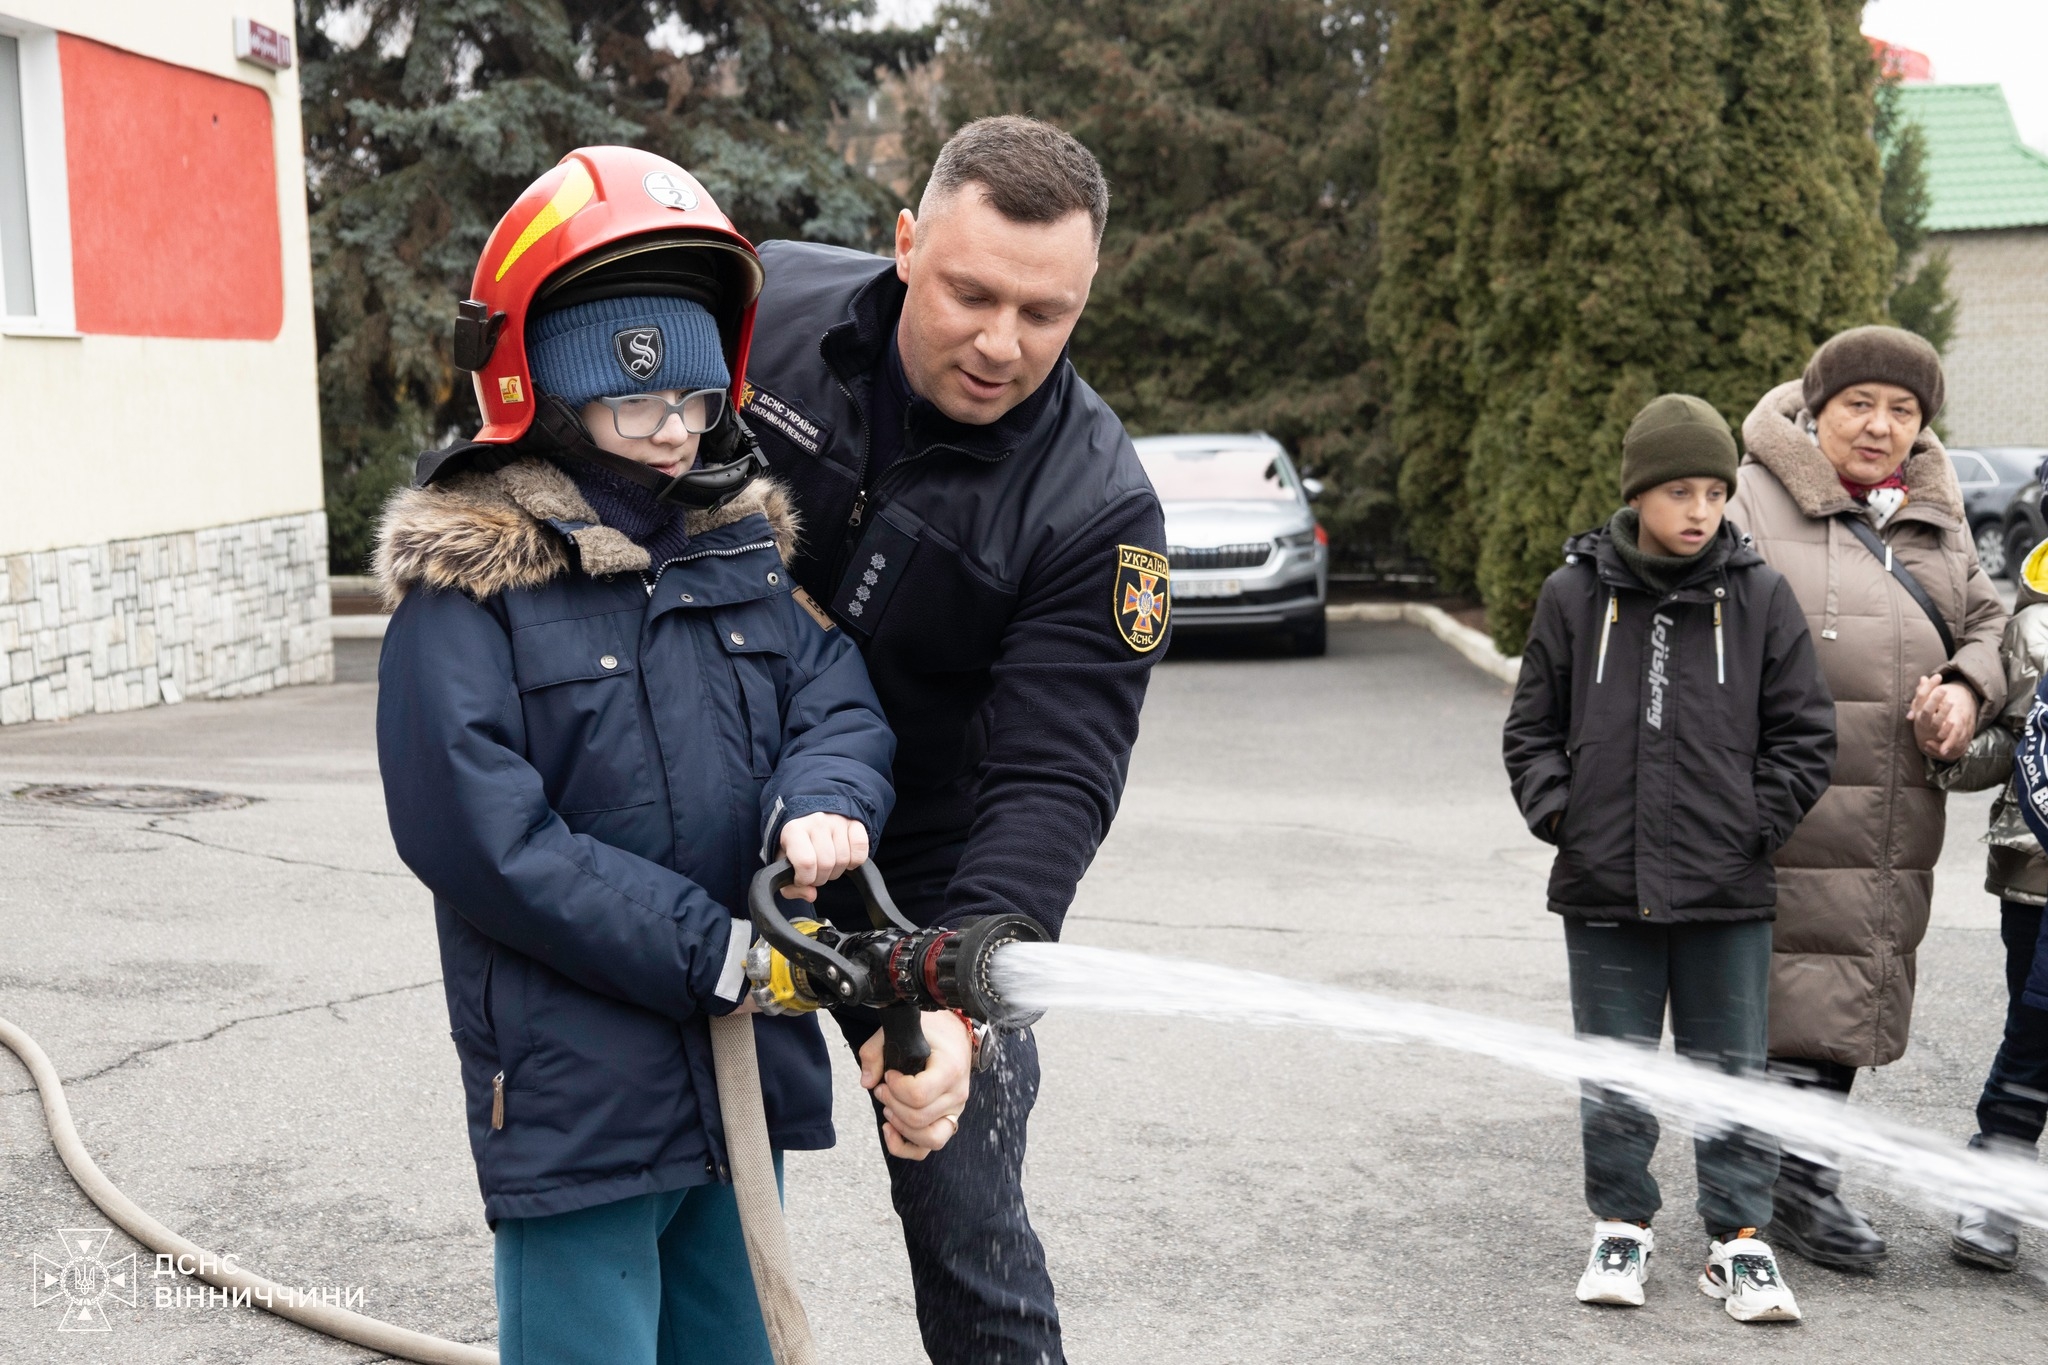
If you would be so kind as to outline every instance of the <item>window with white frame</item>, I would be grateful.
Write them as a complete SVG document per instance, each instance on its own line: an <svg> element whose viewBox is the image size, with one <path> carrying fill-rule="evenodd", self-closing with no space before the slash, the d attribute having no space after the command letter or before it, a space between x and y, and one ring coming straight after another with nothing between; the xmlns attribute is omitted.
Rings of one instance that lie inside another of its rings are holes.
<svg viewBox="0 0 2048 1365"><path fill-rule="evenodd" d="M65 174L61 78L56 33L0 16L0 330L9 333L69 333L73 326L69 209Z"/></svg>

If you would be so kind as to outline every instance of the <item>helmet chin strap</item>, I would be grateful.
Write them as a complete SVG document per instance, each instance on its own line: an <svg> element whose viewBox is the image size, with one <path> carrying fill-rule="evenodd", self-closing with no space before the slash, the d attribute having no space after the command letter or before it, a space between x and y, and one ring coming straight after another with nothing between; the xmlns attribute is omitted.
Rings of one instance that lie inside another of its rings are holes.
<svg viewBox="0 0 2048 1365"><path fill-rule="evenodd" d="M695 465L671 478L640 462L601 449L592 441L579 416L559 396L541 395L527 443L548 452L590 462L650 491L658 501L703 511L715 510L732 500L766 469L766 460L757 440L735 411L725 418L734 424L732 458L715 465Z"/></svg>

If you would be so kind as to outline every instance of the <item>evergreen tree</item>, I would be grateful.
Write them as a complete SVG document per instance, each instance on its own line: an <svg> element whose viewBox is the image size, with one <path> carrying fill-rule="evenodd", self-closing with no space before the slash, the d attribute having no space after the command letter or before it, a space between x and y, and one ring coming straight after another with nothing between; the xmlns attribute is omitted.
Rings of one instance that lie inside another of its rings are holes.
<svg viewBox="0 0 2048 1365"><path fill-rule="evenodd" d="M1702 191L1716 182L1719 100L1711 0L1556 2L1549 0L1465 1L1491 51L1485 137L1466 139L1471 250L1484 271L1484 316L1466 318L1478 412L1468 476L1481 538L1478 578L1496 640L1506 652L1518 652L1542 579L1558 566L1565 536L1603 521L1617 501L1616 469L1622 434L1640 406L1663 389L1683 387L1708 359L1703 326L1715 277L1698 215Z"/></svg>
<svg viewBox="0 0 2048 1365"><path fill-rule="evenodd" d="M1697 391L1738 424L1765 389L1796 374L1816 345L1839 328L1882 318L1894 254L1879 215L1880 168L1871 134L1876 67L1858 30L1857 0L1456 0L1455 19L1419 0L1396 21L1382 100L1404 138L1390 141L1381 183L1388 263L1376 333L1386 351L1404 489L1412 489L1425 547L1447 584L1463 583L1477 545L1477 580L1497 644L1516 653L1543 578L1557 565L1561 540L1602 520L1614 506L1621 435L1638 407L1661 390ZM1452 268L1441 270L1445 194L1454 194ZM1458 343L1446 346L1431 329L1453 319ZM1456 91L1447 134L1443 110L1446 79Z"/></svg>
<svg viewBox="0 0 2048 1365"><path fill-rule="evenodd" d="M826 144L833 110L865 98L877 59L923 55L930 36L859 32L848 25L873 11L871 0L298 0L331 561L337 571L358 571L369 555L377 511L418 450L471 430L477 421L470 385L449 357L450 322L491 228L523 187L577 145L620 142L652 149L690 167L748 236L805 236L864 246L878 240L896 205L892 194L850 169Z"/></svg>
<svg viewBox="0 0 2048 1365"><path fill-rule="evenodd" d="M1875 135L1883 156L1882 219L1897 252L1888 310L1893 322L1926 338L1939 351L1945 350L1953 335L1960 304L1947 290L1951 262L1945 247L1922 253L1929 235L1925 223L1930 204L1926 180L1926 137L1918 125L1903 117L1895 80L1887 80L1878 93Z"/></svg>
<svg viewBox="0 0 2048 1365"><path fill-rule="evenodd" d="M1380 96L1379 271L1370 306L1370 338L1383 363L1389 413L1388 438L1399 457L1399 502L1408 544L1431 560L1444 592L1470 592L1477 566L1478 542L1465 486L1466 458L1475 412L1465 385L1466 347L1459 320L1458 212L1460 203L1458 82L1453 75L1458 13L1455 4L1409 5L1391 29Z"/></svg>
<svg viewBox="0 0 2048 1365"><path fill-rule="evenodd" d="M1098 274L1072 346L1076 365L1135 432L1265 429L1331 482L1319 515L1349 556L1386 555L1397 517L1391 468L1377 434L1378 400L1364 332L1373 270L1372 202L1377 145L1371 98L1384 34L1383 6L1339 0L992 0L945 10L946 124L1004 111L1035 115L1067 128L1100 158L1114 195Z"/></svg>
<svg viewBox="0 0 2048 1365"><path fill-rule="evenodd" d="M1767 389L1800 373L1818 343L1843 328L1881 319L1891 250L1877 214L1878 170L1871 130L1875 62L1858 28L1859 4L1827 0L1729 0L1721 65L1727 100L1721 118L1723 180L1702 202L1714 270L1714 296L1706 322L1712 340L1707 364L1696 388L1737 427Z"/></svg>

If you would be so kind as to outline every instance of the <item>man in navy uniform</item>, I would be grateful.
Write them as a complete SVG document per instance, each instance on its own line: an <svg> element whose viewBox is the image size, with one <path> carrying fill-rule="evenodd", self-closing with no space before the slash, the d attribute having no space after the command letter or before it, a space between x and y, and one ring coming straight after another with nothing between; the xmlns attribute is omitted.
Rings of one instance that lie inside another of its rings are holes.
<svg viewBox="0 0 2048 1365"><path fill-rule="evenodd" d="M1069 135L1035 120L1001 116L966 125L941 150L918 210L899 215L893 263L840 247L769 241L743 414L797 504L804 530L792 569L821 626L843 630L858 643L899 744L894 775L899 797L876 856L896 902L926 926L1008 911L1032 915L1054 936L1120 800L1148 676L1167 638L1170 593L1161 508L1120 421L1068 363L1067 342L1088 298L1109 192L1095 158ZM873 1015L840 1018L876 1099L896 1207L904 1224L925 1347L936 1365L1064 1365L1045 1253L1024 1211L1020 1178L1027 1120L1040 1080L1035 1042L1028 1030L977 1039L959 1017L925 1014L933 1057L922 1076L881 1075L878 1023ZM960 1137L931 1155L903 1141L949 1124ZM842 892L820 899L828 914L866 923Z"/></svg>

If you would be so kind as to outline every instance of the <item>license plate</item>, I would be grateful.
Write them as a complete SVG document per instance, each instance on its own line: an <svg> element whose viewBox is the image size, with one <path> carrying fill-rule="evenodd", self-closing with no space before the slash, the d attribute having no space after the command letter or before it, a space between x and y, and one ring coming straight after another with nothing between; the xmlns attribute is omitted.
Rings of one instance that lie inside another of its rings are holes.
<svg viewBox="0 0 2048 1365"><path fill-rule="evenodd" d="M1239 596L1243 592L1241 580L1237 579L1186 580L1173 586L1174 593L1183 600L1232 597Z"/></svg>

